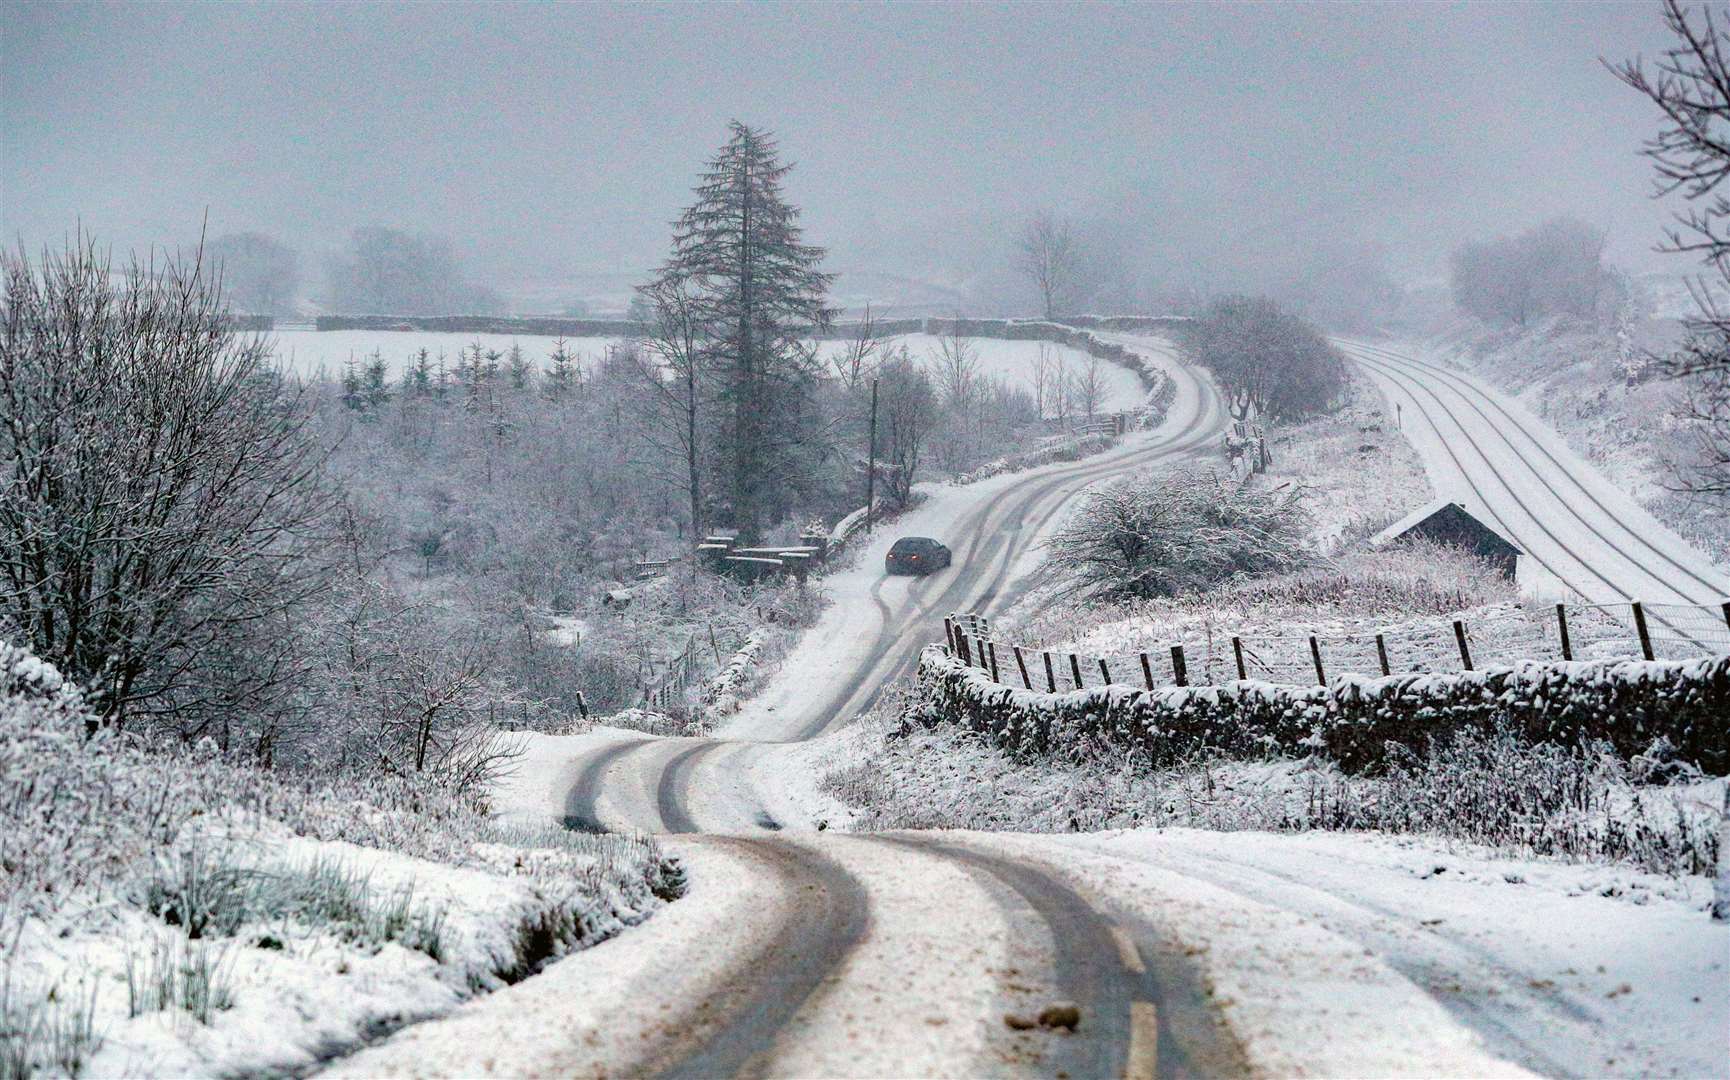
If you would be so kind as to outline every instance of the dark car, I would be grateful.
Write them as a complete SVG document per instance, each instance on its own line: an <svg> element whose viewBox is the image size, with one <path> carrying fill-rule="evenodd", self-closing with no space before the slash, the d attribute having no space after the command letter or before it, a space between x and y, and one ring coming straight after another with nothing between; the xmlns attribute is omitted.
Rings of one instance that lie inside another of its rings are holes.
<svg viewBox="0 0 1730 1080"><path fill-rule="evenodd" d="M889 574L905 573L918 575L927 574L951 565L952 555L948 548L934 539L923 537L902 537L893 544L886 556L886 569Z"/></svg>

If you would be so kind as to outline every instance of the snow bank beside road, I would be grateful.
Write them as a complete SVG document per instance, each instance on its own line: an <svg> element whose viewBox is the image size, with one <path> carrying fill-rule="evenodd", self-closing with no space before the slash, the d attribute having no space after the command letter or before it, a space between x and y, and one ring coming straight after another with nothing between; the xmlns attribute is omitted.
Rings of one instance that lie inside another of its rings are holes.
<svg viewBox="0 0 1730 1080"><path fill-rule="evenodd" d="M1712 922L1701 913L1711 886L1701 878L1672 879L1615 868L1499 858L1416 838L1138 830L1055 839L1054 847L1087 850L1136 864L1136 878L1157 891L1176 875L1283 913L1285 927L1316 926L1350 942L1362 958L1341 988L1296 967L1283 990L1251 995L1232 992L1231 984L1276 964L1280 932L1259 942L1212 927L1209 905L1168 905L1162 913L1187 941L1195 934L1210 945L1203 959L1233 1014L1276 1038L1278 1055L1302 1045L1306 1032L1281 1028L1278 1012L1298 998L1312 996L1340 1025L1309 1032L1321 1053L1390 1055L1315 1070L1334 1075L1397 1073L1402 1059L1421 1073L1495 1072L1466 1058L1426 1062L1423 1055L1456 1043L1433 1035L1466 1026L1479 1032L1486 1052L1539 1073L1591 1076L1709 1076L1723 1073L1730 1020L1730 924ZM1433 1000L1427 1010L1412 1003L1414 989ZM1275 1059L1264 1061L1274 1073L1294 1072ZM1410 984L1387 982L1390 968Z"/></svg>

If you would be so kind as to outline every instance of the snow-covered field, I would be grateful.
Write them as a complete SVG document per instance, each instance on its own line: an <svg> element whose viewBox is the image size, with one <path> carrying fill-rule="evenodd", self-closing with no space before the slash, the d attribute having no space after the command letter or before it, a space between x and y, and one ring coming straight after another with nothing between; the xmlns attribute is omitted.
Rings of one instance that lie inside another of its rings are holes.
<svg viewBox="0 0 1730 1080"><path fill-rule="evenodd" d="M386 361L394 379L415 361L421 349L426 349L435 366L442 353L447 367L454 367L458 354L478 344L483 352L496 350L507 357L513 346L520 347L537 369L545 367L557 339L541 336L365 330L331 331L284 330L271 333L277 360L301 375L338 377L350 359L363 364L375 351ZM1032 364L1043 345L1052 359L1052 378L1060 372L1073 379L1083 374L1092 359L1078 349L1051 343L969 338L978 360L978 375L1033 392ZM1098 411L1108 412L1132 409L1142 403L1146 393L1135 373L1101 360L1097 366L1102 390ZM586 371L623 339L602 337L566 338L566 346ZM906 346L916 361L929 364L938 351L939 339L930 335L915 334L883 339L888 347ZM828 359L846 347L845 341L818 342L820 355Z"/></svg>
<svg viewBox="0 0 1730 1080"><path fill-rule="evenodd" d="M1033 365L1043 347L1053 365L1047 378L1065 377L1072 380L1084 374L1093 359L1079 349L1048 342L970 338L968 342L977 357L979 377L997 380L1032 394L1034 390ZM1108 412L1131 410L1140 405L1147 396L1137 374L1101 359L1096 366L1103 393L1097 411ZM906 347L914 360L934 367L942 339L928 334L910 334L884 338L885 348ZM820 354L829 357L839 354L849 343L839 341L821 342ZM1145 339L1138 339L1136 344L1145 344Z"/></svg>
<svg viewBox="0 0 1730 1080"><path fill-rule="evenodd" d="M376 351L389 367L392 379L400 376L404 370L416 362L420 349L426 349L435 368L442 353L446 367L454 369L459 353L479 345L483 353L495 350L507 357L513 346L519 346L536 369L545 369L557 339L539 336L364 330L325 331L286 330L271 333L276 361L305 376L339 377L350 359L362 364ZM620 339L601 337L565 338L566 347L586 372Z"/></svg>

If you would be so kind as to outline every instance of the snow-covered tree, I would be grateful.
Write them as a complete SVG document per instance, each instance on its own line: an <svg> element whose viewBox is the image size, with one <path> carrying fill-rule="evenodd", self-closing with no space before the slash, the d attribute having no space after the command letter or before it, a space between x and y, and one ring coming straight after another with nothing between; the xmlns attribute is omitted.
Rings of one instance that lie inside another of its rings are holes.
<svg viewBox="0 0 1730 1080"><path fill-rule="evenodd" d="M1331 408L1348 387L1343 359L1315 327L1266 298L1231 296L1214 302L1186 335L1185 348L1192 360L1209 369L1228 397L1232 414L1239 419L1264 417L1277 422L1295 419Z"/></svg>
<svg viewBox="0 0 1730 1080"><path fill-rule="evenodd" d="M513 342L506 359L506 369L512 391L524 392L530 389L534 375L533 366L518 343Z"/></svg>
<svg viewBox="0 0 1730 1080"><path fill-rule="evenodd" d="M81 244L34 266L23 256L0 254L0 475L0 626L84 687L98 713L115 726L152 718L183 738L223 732L228 724L295 707L280 691L297 680L298 607L318 592L324 571L323 528L331 501L301 399L270 367L264 341L235 336L207 269L196 262L132 267L117 276L92 244Z"/></svg>
<svg viewBox="0 0 1730 1080"><path fill-rule="evenodd" d="M1047 544L1047 561L1068 591L1107 601L1168 596L1214 584L1241 573L1266 573L1294 567L1305 560L1304 535L1306 515L1296 494L1252 489L1206 469L1172 473L1142 472L1089 493L1064 527Z"/></svg>
<svg viewBox="0 0 1730 1080"><path fill-rule="evenodd" d="M658 277L686 283L702 332L705 352L712 357L721 409L716 426L720 508L746 538L756 538L809 477L808 465L820 445L821 426L809 399L820 369L813 349L804 342L812 327L827 326L833 313L825 300L831 277L819 269L824 250L804 243L796 209L785 199L781 184L791 167L780 160L775 142L768 132L734 121L727 144L709 162L695 190L696 200L676 222L671 255Z"/></svg>
<svg viewBox="0 0 1730 1080"><path fill-rule="evenodd" d="M908 505L925 448L938 418L937 396L929 377L910 357L904 348L881 364L878 376L881 423L879 466L884 495L898 506Z"/></svg>
<svg viewBox="0 0 1730 1080"><path fill-rule="evenodd" d="M1554 219L1518 236L1464 244L1450 255L1450 285L1457 308L1486 322L1524 327L1544 317L1564 314L1586 319L1595 315L1607 275L1601 260L1606 237L1603 231L1571 218Z"/></svg>
<svg viewBox="0 0 1730 1080"><path fill-rule="evenodd" d="M559 402L566 400L573 394L580 379L580 370L563 337L557 338L542 377L543 392L550 401Z"/></svg>
<svg viewBox="0 0 1730 1080"><path fill-rule="evenodd" d="M712 439L710 412L715 400L715 357L698 301L687 280L665 273L639 292L649 303L652 316L640 353L648 404L643 417L648 438L680 464L673 484L685 492L692 536L702 536L706 517L704 474L709 462Z"/></svg>

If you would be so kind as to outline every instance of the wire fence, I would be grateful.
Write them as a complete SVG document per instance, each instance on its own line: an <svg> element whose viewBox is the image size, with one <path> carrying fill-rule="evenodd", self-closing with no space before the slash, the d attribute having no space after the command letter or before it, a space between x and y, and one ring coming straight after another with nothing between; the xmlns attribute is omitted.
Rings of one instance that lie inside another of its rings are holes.
<svg viewBox="0 0 1730 1080"><path fill-rule="evenodd" d="M649 672L641 681L641 708L657 711L688 704L689 689L716 675L726 667L727 657L749 641L749 635L736 630L723 629L718 631L711 625L704 634L690 633L684 646L678 653L663 661L646 661Z"/></svg>
<svg viewBox="0 0 1730 1080"><path fill-rule="evenodd" d="M1720 605L1643 604L1566 604L1512 609L1489 622L1445 619L1349 633L1235 633L1211 630L1147 651L1084 655L996 640L985 617L958 613L945 621L950 651L1008 685L1054 692L1104 685L1214 685L1244 679L1296 685L1322 684L1346 674L1372 676L1469 670L1530 660L1683 659L1730 654L1730 600Z"/></svg>

